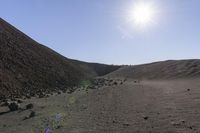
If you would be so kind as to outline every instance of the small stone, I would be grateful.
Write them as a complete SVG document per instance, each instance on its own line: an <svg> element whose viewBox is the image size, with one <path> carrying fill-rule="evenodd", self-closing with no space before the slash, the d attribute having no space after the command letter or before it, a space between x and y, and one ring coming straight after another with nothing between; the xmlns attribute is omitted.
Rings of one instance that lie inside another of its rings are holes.
<svg viewBox="0 0 200 133"><path fill-rule="evenodd" d="M112 123L117 123L117 121L113 120Z"/></svg>
<svg viewBox="0 0 200 133"><path fill-rule="evenodd" d="M43 94L39 94L39 98L44 98L44 95Z"/></svg>
<svg viewBox="0 0 200 133"><path fill-rule="evenodd" d="M29 119L28 115L27 117L26 115L23 120Z"/></svg>
<svg viewBox="0 0 200 133"><path fill-rule="evenodd" d="M193 127L192 126L188 126L189 129L193 129Z"/></svg>
<svg viewBox="0 0 200 133"><path fill-rule="evenodd" d="M112 83L115 85L117 85L117 82Z"/></svg>
<svg viewBox="0 0 200 133"><path fill-rule="evenodd" d="M6 101L2 103L1 106L7 106L11 103L8 101Z"/></svg>
<svg viewBox="0 0 200 133"><path fill-rule="evenodd" d="M27 106L26 104L26 109L32 109L33 108L33 104L28 104Z"/></svg>
<svg viewBox="0 0 200 133"><path fill-rule="evenodd" d="M62 127L63 126L59 125L55 128L58 129Z"/></svg>
<svg viewBox="0 0 200 133"><path fill-rule="evenodd" d="M124 123L123 126L130 126L130 124L126 123Z"/></svg>
<svg viewBox="0 0 200 133"><path fill-rule="evenodd" d="M35 112L33 111L32 110L29 116L29 118L34 117L35 116Z"/></svg>
<svg viewBox="0 0 200 133"><path fill-rule="evenodd" d="M16 99L12 97L11 100L12 101L18 101Z"/></svg>
<svg viewBox="0 0 200 133"><path fill-rule="evenodd" d="M4 123L3 127L7 127L6 123L5 125Z"/></svg>
<svg viewBox="0 0 200 133"><path fill-rule="evenodd" d="M63 94L64 93L68 92L66 90L62 90Z"/></svg>
<svg viewBox="0 0 200 133"><path fill-rule="evenodd" d="M19 109L19 104L15 103L17 102L13 102L9 104L8 107L10 110L11 111L15 111Z"/></svg>
<svg viewBox="0 0 200 133"><path fill-rule="evenodd" d="M145 119L143 120L148 120L149 117L147 116L142 117Z"/></svg>
<svg viewBox="0 0 200 133"><path fill-rule="evenodd" d="M181 123L185 123L185 120L180 120Z"/></svg>
<svg viewBox="0 0 200 133"><path fill-rule="evenodd" d="M82 105L82 109L84 110L87 109L87 105L83 104L85 105Z"/></svg>
<svg viewBox="0 0 200 133"><path fill-rule="evenodd" d="M29 99L31 98L30 95L26 95L26 98Z"/></svg>
<svg viewBox="0 0 200 133"><path fill-rule="evenodd" d="M18 103L23 103L23 101L21 100L17 100Z"/></svg>

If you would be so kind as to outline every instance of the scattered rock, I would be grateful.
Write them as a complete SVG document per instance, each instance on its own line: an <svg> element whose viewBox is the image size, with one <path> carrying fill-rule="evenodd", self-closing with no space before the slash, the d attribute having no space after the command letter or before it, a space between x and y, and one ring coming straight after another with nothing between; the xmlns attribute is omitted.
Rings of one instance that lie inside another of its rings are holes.
<svg viewBox="0 0 200 133"><path fill-rule="evenodd" d="M75 91L71 89L70 89L66 92L69 94L71 94Z"/></svg>
<svg viewBox="0 0 200 133"><path fill-rule="evenodd" d="M18 99L17 102L19 103L23 103L23 101Z"/></svg>
<svg viewBox="0 0 200 133"><path fill-rule="evenodd" d="M63 126L59 125L55 128L58 129L62 127Z"/></svg>
<svg viewBox="0 0 200 133"><path fill-rule="evenodd" d="M193 129L193 127L191 126L187 127L190 129Z"/></svg>
<svg viewBox="0 0 200 133"><path fill-rule="evenodd" d="M34 117L35 116L35 112L33 111L32 110L29 116L29 118Z"/></svg>
<svg viewBox="0 0 200 133"><path fill-rule="evenodd" d="M9 104L8 107L10 110L11 111L15 111L19 109L19 104L15 103L17 102L13 102Z"/></svg>
<svg viewBox="0 0 200 133"><path fill-rule="evenodd" d="M26 109L32 109L33 108L33 104L28 104L27 106L26 104Z"/></svg>
<svg viewBox="0 0 200 133"><path fill-rule="evenodd" d="M26 98L29 99L31 98L30 95L26 95Z"/></svg>
<svg viewBox="0 0 200 133"><path fill-rule="evenodd" d="M26 115L23 120L29 119L28 115L27 117Z"/></svg>
<svg viewBox="0 0 200 133"><path fill-rule="evenodd" d="M87 105L83 104L85 105L82 105L82 109L84 110L87 109Z"/></svg>
<svg viewBox="0 0 200 133"><path fill-rule="evenodd" d="M117 123L117 121L113 120L112 123Z"/></svg>
<svg viewBox="0 0 200 133"><path fill-rule="evenodd" d="M185 123L185 120L180 120L181 123Z"/></svg>
<svg viewBox="0 0 200 133"><path fill-rule="evenodd" d="M35 93L31 92L30 95L32 97L36 96L35 95Z"/></svg>
<svg viewBox="0 0 200 133"><path fill-rule="evenodd" d="M46 98L50 97L51 96L47 94L45 97Z"/></svg>
<svg viewBox="0 0 200 133"><path fill-rule="evenodd" d="M130 124L126 123L124 123L123 126L130 126Z"/></svg>
<svg viewBox="0 0 200 133"><path fill-rule="evenodd" d="M6 123L5 125L4 123L3 127L7 127Z"/></svg>
<svg viewBox="0 0 200 133"><path fill-rule="evenodd" d="M148 120L149 117L147 116L142 117L145 119L143 120Z"/></svg>
<svg viewBox="0 0 200 133"><path fill-rule="evenodd" d="M66 90L62 90L63 93L66 93L68 91Z"/></svg>
<svg viewBox="0 0 200 133"><path fill-rule="evenodd" d="M115 82L112 84L116 85L119 83Z"/></svg>
<svg viewBox="0 0 200 133"><path fill-rule="evenodd" d="M4 107L2 106L7 106L11 103L9 101L5 100L6 101L2 102L1 106Z"/></svg>
<svg viewBox="0 0 200 133"><path fill-rule="evenodd" d="M124 82L124 80L120 79L109 79L101 78L97 78L93 80L92 83L92 85L88 88L91 89L98 89L104 86L109 86L122 85Z"/></svg>
<svg viewBox="0 0 200 133"><path fill-rule="evenodd" d="M34 115L36 114L35 111L31 111L29 115L30 116L25 116L23 120L25 120L29 119L36 116Z"/></svg>
<svg viewBox="0 0 200 133"><path fill-rule="evenodd" d="M44 95L40 94L39 97L40 98L44 98Z"/></svg>
<svg viewBox="0 0 200 133"><path fill-rule="evenodd" d="M12 97L11 100L12 101L18 101L16 99Z"/></svg>

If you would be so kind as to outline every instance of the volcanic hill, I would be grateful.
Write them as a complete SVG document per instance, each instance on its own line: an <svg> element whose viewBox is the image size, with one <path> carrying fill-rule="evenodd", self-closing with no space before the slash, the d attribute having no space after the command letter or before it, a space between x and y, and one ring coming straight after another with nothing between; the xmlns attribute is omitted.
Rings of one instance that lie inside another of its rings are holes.
<svg viewBox="0 0 200 133"><path fill-rule="evenodd" d="M133 79L144 80L165 80L180 79L184 79L199 78L200 76L200 60L198 59L191 59L187 60L170 60L157 62L146 64L130 66L126 66L122 67L115 71L105 76L110 77L124 77Z"/></svg>
<svg viewBox="0 0 200 133"><path fill-rule="evenodd" d="M84 80L90 79L96 76L101 76L113 71L119 68L120 66L107 65L94 63L88 63L69 59L61 55L49 48L35 41L8 23L4 20L0 18L0 99L20 97L24 96L27 97L35 96L36 94L40 94L53 92L59 90L64 90L66 91L79 84Z"/></svg>

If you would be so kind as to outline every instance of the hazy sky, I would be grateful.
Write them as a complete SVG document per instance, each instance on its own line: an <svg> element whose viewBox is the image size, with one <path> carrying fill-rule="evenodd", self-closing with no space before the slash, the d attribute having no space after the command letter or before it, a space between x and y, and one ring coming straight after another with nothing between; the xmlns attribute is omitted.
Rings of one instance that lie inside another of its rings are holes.
<svg viewBox="0 0 200 133"><path fill-rule="evenodd" d="M142 30L127 21L127 13L130 9L131 5L139 0L1 0L0 16L7 21L37 41L47 46L69 58L77 59L85 61L113 64L137 64L156 61L172 59L177 59L200 58L200 0L146 0L146 2L152 1L156 6L157 13L155 17L154 23L150 24Z"/></svg>

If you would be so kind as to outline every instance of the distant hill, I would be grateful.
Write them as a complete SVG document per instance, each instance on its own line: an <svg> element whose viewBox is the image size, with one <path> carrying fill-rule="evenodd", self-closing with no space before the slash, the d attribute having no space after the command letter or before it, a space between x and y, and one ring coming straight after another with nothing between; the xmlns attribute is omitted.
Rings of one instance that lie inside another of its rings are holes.
<svg viewBox="0 0 200 133"><path fill-rule="evenodd" d="M89 63L73 60L67 58L57 53L51 49L45 46L40 44L29 37L5 21L0 18L0 99L9 98L19 97L24 96L34 96L40 93L49 93L53 91L62 90L66 90L74 86L79 84L82 80L86 80L96 76L101 76L113 71L119 68L121 66L114 66L101 64Z"/></svg>
<svg viewBox="0 0 200 133"><path fill-rule="evenodd" d="M190 60L171 60L159 62L156 62L147 64L131 66L125 66L105 76L112 77L124 77L136 79L169 79L194 78L200 77L200 60L198 59L192 59Z"/></svg>

